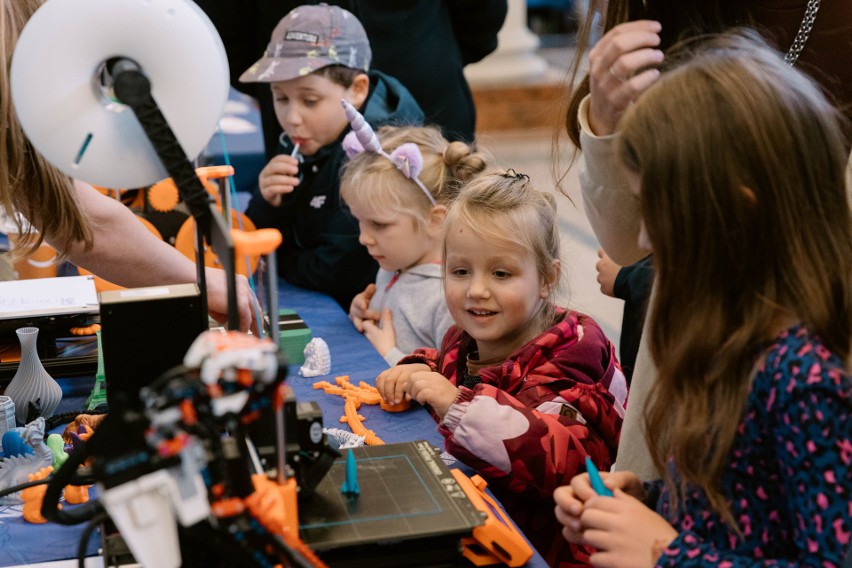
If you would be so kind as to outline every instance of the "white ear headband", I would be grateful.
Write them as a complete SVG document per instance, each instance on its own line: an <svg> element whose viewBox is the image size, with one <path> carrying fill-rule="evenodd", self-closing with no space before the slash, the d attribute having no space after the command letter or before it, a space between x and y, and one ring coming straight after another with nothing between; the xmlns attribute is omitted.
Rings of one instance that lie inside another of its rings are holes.
<svg viewBox="0 0 852 568"><path fill-rule="evenodd" d="M382 148L374 131L361 114L349 103L345 100L340 100L352 129L344 138L342 143L348 157L351 158L366 151L384 156L408 179L414 182L423 192L433 206L437 204L431 193L419 179L419 174L422 170L423 164L423 157L418 146L413 143L404 143L388 155Z"/></svg>

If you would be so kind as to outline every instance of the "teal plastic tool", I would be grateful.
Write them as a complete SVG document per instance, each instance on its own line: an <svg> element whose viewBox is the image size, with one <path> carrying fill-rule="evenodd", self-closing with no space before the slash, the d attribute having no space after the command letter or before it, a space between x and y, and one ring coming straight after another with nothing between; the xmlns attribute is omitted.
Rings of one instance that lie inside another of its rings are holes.
<svg viewBox="0 0 852 568"><path fill-rule="evenodd" d="M587 455L585 461L592 487L598 495L602 496L613 497L613 492L605 486L597 468Z"/></svg>

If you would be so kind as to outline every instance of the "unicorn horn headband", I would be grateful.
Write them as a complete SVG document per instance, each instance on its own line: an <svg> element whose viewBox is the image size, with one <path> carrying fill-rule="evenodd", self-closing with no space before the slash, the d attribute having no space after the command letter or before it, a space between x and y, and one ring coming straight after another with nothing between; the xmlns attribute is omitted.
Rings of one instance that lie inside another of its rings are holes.
<svg viewBox="0 0 852 568"><path fill-rule="evenodd" d="M408 179L414 182L423 192L433 206L437 203L431 193L419 179L419 174L422 170L423 164L423 158L418 146L413 143L406 143L401 145L389 154L384 151L374 131L361 114L346 100L340 100L344 109L352 131L345 136L342 144L347 156L351 158L366 151L372 153L378 154L386 158Z"/></svg>

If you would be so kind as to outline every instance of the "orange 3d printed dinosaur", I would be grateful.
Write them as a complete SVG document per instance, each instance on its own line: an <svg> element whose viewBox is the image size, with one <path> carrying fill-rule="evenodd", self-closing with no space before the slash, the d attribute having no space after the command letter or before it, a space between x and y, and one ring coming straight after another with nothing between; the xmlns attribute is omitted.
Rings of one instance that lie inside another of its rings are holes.
<svg viewBox="0 0 852 568"><path fill-rule="evenodd" d="M347 375L335 377L336 386L326 381L320 381L313 384L314 389L322 389L325 393L340 396L345 399L344 408L345 414L339 421L343 423L348 423L353 433L359 436L364 436L366 445L380 445L384 443L373 431L366 428L362 423L365 417L356 413L362 403L372 405L379 404L382 409L391 412L400 412L410 408L410 401L404 401L397 405L390 405L384 401L376 388L362 381L357 386L352 384Z"/></svg>

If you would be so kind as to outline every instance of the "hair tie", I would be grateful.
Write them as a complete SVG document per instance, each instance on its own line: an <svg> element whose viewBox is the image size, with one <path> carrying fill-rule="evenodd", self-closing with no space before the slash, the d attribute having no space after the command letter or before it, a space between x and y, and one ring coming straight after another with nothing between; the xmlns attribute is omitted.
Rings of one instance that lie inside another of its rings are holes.
<svg viewBox="0 0 852 568"><path fill-rule="evenodd" d="M389 154L384 151L374 131L361 114L347 100L340 100L352 129L344 138L342 145L349 159L366 151L380 155L388 159L403 176L412 181L421 189L433 206L437 203L431 193L418 178L423 166L423 157L418 146L413 143L404 143Z"/></svg>
<svg viewBox="0 0 852 568"><path fill-rule="evenodd" d="M502 177L510 179L514 179L516 180L521 179L528 182L530 179L528 175L521 173L516 172L514 169L510 168L506 172L499 174Z"/></svg>

